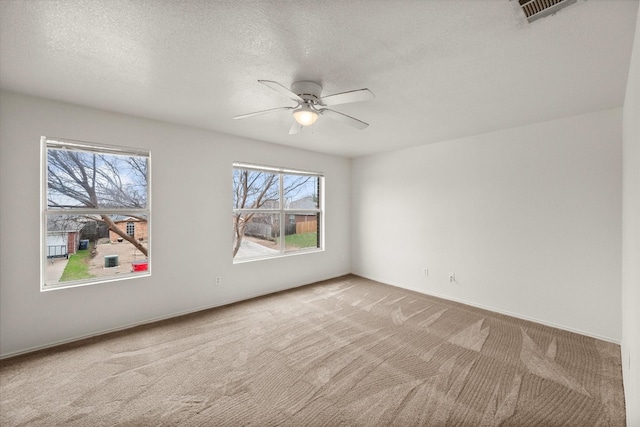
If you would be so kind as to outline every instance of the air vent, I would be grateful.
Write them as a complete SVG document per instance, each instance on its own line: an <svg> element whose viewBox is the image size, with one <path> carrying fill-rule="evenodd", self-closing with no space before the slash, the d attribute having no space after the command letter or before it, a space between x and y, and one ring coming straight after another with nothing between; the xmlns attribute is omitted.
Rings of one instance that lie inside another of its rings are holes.
<svg viewBox="0 0 640 427"><path fill-rule="evenodd" d="M518 0L521 7L525 14L529 23L552 14L554 14L560 10L576 2L578 0Z"/></svg>
<svg viewBox="0 0 640 427"><path fill-rule="evenodd" d="M119 264L118 255L106 255L108 256L104 256L104 267L107 268L111 268L119 266Z"/></svg>

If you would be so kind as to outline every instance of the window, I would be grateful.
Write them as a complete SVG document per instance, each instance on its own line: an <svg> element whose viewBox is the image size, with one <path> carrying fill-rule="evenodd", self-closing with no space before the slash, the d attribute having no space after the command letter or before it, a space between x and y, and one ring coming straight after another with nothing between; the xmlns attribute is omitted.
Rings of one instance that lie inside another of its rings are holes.
<svg viewBox="0 0 640 427"><path fill-rule="evenodd" d="M135 226L133 222L127 222L126 231L127 235L132 236L134 236L135 232Z"/></svg>
<svg viewBox="0 0 640 427"><path fill-rule="evenodd" d="M295 253L317 251L322 249L322 194L323 176L318 173L234 163L233 174L233 254L234 262L256 259L274 257Z"/></svg>
<svg viewBox="0 0 640 427"><path fill-rule="evenodd" d="M42 238L43 244L41 290L55 289L141 276L150 275L149 252L150 208L149 193L150 154L148 150L124 148L42 137L43 182L42 187Z"/></svg>

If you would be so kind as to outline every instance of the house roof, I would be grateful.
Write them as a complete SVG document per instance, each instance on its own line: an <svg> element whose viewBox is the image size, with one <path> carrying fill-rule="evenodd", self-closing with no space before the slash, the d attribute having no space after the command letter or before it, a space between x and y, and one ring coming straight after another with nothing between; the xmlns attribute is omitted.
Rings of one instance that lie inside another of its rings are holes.
<svg viewBox="0 0 640 427"><path fill-rule="evenodd" d="M393 149L454 139L623 105L638 6L638 0L578 1L555 14L529 24L517 1L495 0L419 1L415 0L239 1L235 0L156 2L135 0L113 3L100 0L2 0L0 4L0 88L118 112L192 126L315 151L354 157ZM366 130L355 130L325 116L298 135L287 135L292 120L290 110L233 121L235 115L294 104L288 98L258 83L258 79L274 80L288 87L297 80L312 80L323 85L324 95L368 87L377 97L372 101L336 106L336 110L371 124Z"/></svg>
<svg viewBox="0 0 640 427"><path fill-rule="evenodd" d="M147 222L144 220L139 218L129 217L116 216L112 216L112 219L114 223L131 222Z"/></svg>
<svg viewBox="0 0 640 427"><path fill-rule="evenodd" d="M79 221L77 217L53 216L47 216L47 233L62 233L75 232L79 231L91 220Z"/></svg>
<svg viewBox="0 0 640 427"><path fill-rule="evenodd" d="M295 200L290 203L288 207L290 209L317 209L317 203L316 199L312 196L308 196L303 198Z"/></svg>

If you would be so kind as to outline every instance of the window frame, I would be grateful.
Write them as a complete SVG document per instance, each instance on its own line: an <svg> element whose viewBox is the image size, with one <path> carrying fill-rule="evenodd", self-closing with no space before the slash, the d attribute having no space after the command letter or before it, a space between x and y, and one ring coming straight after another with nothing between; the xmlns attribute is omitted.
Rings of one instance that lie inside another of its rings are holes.
<svg viewBox="0 0 640 427"><path fill-rule="evenodd" d="M151 276L151 271L152 246L151 241L151 197L151 150L72 140L63 138L41 136L41 165L40 170L41 178L40 203L41 207L40 240L40 292L111 282ZM89 215L102 215L100 214L129 216L134 215L146 217L147 227L147 270L142 272L127 272L116 275L76 280L72 280L59 283L46 283L47 250L48 220L49 216L64 215L74 216ZM97 208L81 207L49 208L48 199L48 148L111 155L143 157L147 158L146 173L146 208Z"/></svg>
<svg viewBox="0 0 640 427"><path fill-rule="evenodd" d="M240 162L233 162L232 167L232 177L236 169L254 171L278 175L278 198L279 196L278 208L232 208L232 216L239 213L272 214L279 215L279 225L280 235L278 249L279 254L257 256L238 259L232 255L232 260L234 264L299 255L320 252L324 252L325 234L325 210L324 206L325 178L324 174L320 172L293 169L289 168L269 166ZM312 176L318 178L318 207L314 209L293 209L285 207L284 192L284 175ZM316 215L318 218L317 247L304 248L294 251L287 251L285 239L282 237L286 232L286 226L289 221L289 215ZM232 229L232 247L234 237Z"/></svg>

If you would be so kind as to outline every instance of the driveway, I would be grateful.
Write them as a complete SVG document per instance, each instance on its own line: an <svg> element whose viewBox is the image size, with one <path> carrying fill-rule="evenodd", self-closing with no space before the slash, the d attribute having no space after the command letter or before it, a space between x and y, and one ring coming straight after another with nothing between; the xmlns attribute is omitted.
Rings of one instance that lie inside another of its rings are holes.
<svg viewBox="0 0 640 427"><path fill-rule="evenodd" d="M264 246L244 238L241 243L240 249L238 251L236 255L236 259L241 259L261 257L267 256L278 255L279 251Z"/></svg>
<svg viewBox="0 0 640 427"><path fill-rule="evenodd" d="M62 275L67 264L68 260L67 258L51 258L46 260L45 275L45 283L49 284L58 283Z"/></svg>

